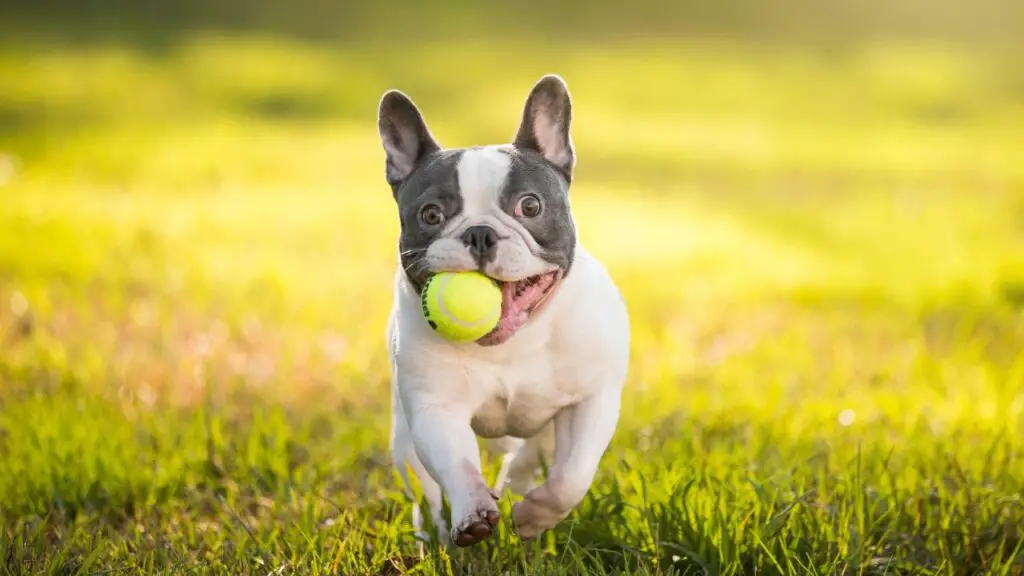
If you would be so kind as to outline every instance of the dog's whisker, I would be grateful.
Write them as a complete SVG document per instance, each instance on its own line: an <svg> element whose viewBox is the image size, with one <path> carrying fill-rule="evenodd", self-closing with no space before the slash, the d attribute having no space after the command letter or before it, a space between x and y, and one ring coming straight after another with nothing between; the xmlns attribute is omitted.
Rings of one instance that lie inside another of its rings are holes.
<svg viewBox="0 0 1024 576"><path fill-rule="evenodd" d="M408 275L414 275L428 268L427 263L420 259L421 260L416 260L402 267Z"/></svg>

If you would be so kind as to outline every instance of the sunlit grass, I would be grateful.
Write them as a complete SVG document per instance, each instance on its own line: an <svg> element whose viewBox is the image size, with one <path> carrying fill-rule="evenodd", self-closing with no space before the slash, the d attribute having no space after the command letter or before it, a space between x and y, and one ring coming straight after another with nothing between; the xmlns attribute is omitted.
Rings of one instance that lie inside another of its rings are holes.
<svg viewBox="0 0 1024 576"><path fill-rule="evenodd" d="M200 35L154 54L116 45L47 51L7 47L0 61L0 371L0 556L8 573L52 569L376 574L388 559L419 563L421 573L525 573L898 574L1022 574L1024 387L1024 163L1024 77L1016 61L945 49L883 46L835 56L695 43L629 47L525 46L495 70L496 46L463 45L346 49L254 38ZM387 456L388 402L383 327L390 304L397 224L373 121L378 96L398 86L419 102L435 134L448 146L509 140L530 83L552 70L565 76L576 100L574 132L580 163L571 198L584 243L613 273L631 309L635 347L623 418L593 492L578 512L536 546L523 546L507 526L481 549L418 556Z"/></svg>

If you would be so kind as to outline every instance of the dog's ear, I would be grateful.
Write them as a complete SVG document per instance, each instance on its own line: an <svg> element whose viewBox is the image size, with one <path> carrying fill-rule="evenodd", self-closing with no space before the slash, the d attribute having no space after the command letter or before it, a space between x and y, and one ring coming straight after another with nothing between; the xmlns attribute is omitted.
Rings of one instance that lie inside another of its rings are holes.
<svg viewBox="0 0 1024 576"><path fill-rule="evenodd" d="M394 192L427 155L440 150L440 147L430 132L419 110L413 101L401 91L393 89L383 95L378 106L378 130L386 155L386 179Z"/></svg>
<svg viewBox="0 0 1024 576"><path fill-rule="evenodd" d="M526 100L521 123L513 143L515 147L537 152L561 172L571 182L575 159L575 153L570 134L571 116L571 98L566 84L562 78L553 74L544 76L535 84Z"/></svg>

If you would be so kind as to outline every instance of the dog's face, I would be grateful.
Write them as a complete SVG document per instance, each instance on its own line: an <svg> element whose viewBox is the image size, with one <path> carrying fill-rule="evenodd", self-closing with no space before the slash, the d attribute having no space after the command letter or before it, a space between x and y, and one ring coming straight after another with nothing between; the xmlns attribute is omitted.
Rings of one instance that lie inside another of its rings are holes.
<svg viewBox="0 0 1024 576"><path fill-rule="evenodd" d="M409 281L418 291L430 275L442 271L479 271L499 282L503 291L502 316L497 328L478 341L482 346L504 343L538 311L572 266L576 242L576 232L569 206L568 194L575 157L570 135L571 101L566 85L558 76L545 76L535 85L526 100L520 127L512 144L443 150L429 131L417 106L397 89L385 93L378 108L378 128L386 154L386 177L397 203L401 230L399 241L400 260Z"/></svg>

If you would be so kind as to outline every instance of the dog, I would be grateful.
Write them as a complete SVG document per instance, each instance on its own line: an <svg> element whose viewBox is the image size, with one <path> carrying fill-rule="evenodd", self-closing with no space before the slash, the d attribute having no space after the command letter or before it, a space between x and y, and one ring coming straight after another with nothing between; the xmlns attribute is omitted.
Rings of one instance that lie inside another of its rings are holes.
<svg viewBox="0 0 1024 576"><path fill-rule="evenodd" d="M392 423L390 441L392 464L400 473L406 493L412 498L414 473L442 546L470 546L488 538L499 521L498 497L507 490L523 497L511 507L512 522L521 539L530 540L565 519L586 495L616 429L629 361L630 333L626 303L606 268L582 247L569 202L576 156L570 132L572 102L567 85L559 75L542 75L528 94L513 143L448 149L438 144L414 101L397 89L386 90L378 104L378 132L385 154L385 175L397 207L400 227L393 299L386 335L391 369ZM502 290L502 309L498 326L477 341L461 343L444 339L430 328L422 314L420 292L429 275L443 271L479 271L496 281ZM490 487L482 476L479 437L504 453L496 483ZM418 502L412 511L417 538L429 538ZM450 503L451 527L442 516L442 497ZM538 483L542 462L549 465L545 481Z"/></svg>

